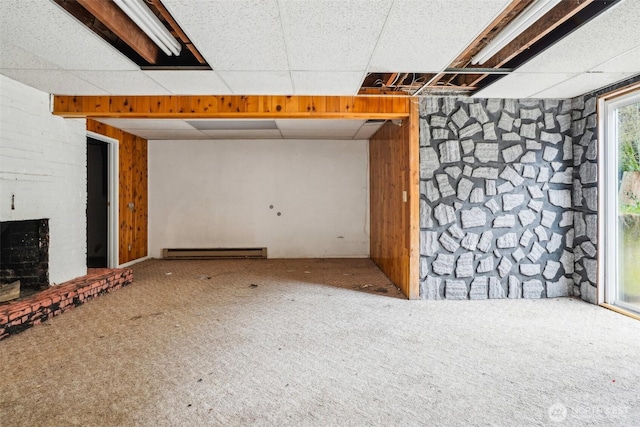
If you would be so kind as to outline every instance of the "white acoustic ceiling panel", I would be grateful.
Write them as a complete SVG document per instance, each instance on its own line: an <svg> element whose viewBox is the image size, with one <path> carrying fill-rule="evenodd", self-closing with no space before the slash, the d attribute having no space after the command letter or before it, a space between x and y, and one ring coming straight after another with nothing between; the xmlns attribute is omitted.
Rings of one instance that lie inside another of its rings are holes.
<svg viewBox="0 0 640 427"><path fill-rule="evenodd" d="M308 120L275 120L284 138L293 139L353 139L364 123L364 120L343 120L321 119L312 119Z"/></svg>
<svg viewBox="0 0 640 427"><path fill-rule="evenodd" d="M281 130L282 136L286 139L327 139L350 140L355 136L355 132L344 130L320 129L314 130Z"/></svg>
<svg viewBox="0 0 640 427"><path fill-rule="evenodd" d="M52 1L36 1L32 0L10 1L5 0L0 3L1 10L0 17L0 37L3 47L6 42L20 47L36 56L67 70L137 70L137 66L121 54ZM28 68L28 62L21 67L16 64L16 68Z"/></svg>
<svg viewBox="0 0 640 427"><path fill-rule="evenodd" d="M98 121L117 128L130 132L133 130L193 130L195 129L185 121L178 119L133 119L111 118L100 118Z"/></svg>
<svg viewBox="0 0 640 427"><path fill-rule="evenodd" d="M73 71L72 73L78 77L100 88L105 92L115 95L163 95L170 94L169 91L141 71ZM76 93L84 95L92 95L92 93Z"/></svg>
<svg viewBox="0 0 640 427"><path fill-rule="evenodd" d="M290 70L347 71L362 71L366 69L385 21L387 13L391 4L391 0L362 0L346 1L324 0L305 1L295 0L281 0L280 4L285 38L288 52Z"/></svg>
<svg viewBox="0 0 640 427"><path fill-rule="evenodd" d="M288 70L288 65L278 3L274 0L163 0L164 4L178 23L214 70Z"/></svg>
<svg viewBox="0 0 640 427"><path fill-rule="evenodd" d="M264 129L262 130L203 130L202 133L210 139L281 139L282 135L278 129Z"/></svg>
<svg viewBox="0 0 640 427"><path fill-rule="evenodd" d="M123 129L130 133L149 140L181 140L204 139L209 139L208 136L197 130L193 129L189 130L181 129L135 129L129 130Z"/></svg>
<svg viewBox="0 0 640 427"><path fill-rule="evenodd" d="M510 2L510 0L405 0L394 2L371 62L371 71L392 72L437 72L448 66Z"/></svg>
<svg viewBox="0 0 640 427"><path fill-rule="evenodd" d="M2 43L0 47L0 69L39 69L43 70L52 69L59 69L60 67L52 63L37 56L32 53L9 42L2 40Z"/></svg>
<svg viewBox="0 0 640 427"><path fill-rule="evenodd" d="M32 87L51 94L62 95L92 94L97 95L107 95L107 92L81 79L68 71L62 70L33 70L11 69L5 69L0 72L6 76Z"/></svg>
<svg viewBox="0 0 640 427"><path fill-rule="evenodd" d="M331 72L323 71L292 71L291 74L296 95L344 95L351 96L359 91L364 75L362 72L339 72L335 71Z"/></svg>
<svg viewBox="0 0 640 427"><path fill-rule="evenodd" d="M533 96L535 98L572 98L609 85L616 83L632 76L632 73L582 73L574 77L549 88L538 93Z"/></svg>
<svg viewBox="0 0 640 427"><path fill-rule="evenodd" d="M369 140L385 123L384 119L379 121L371 122L365 122L355 135L353 139L360 140Z"/></svg>
<svg viewBox="0 0 640 427"><path fill-rule="evenodd" d="M591 71L612 72L640 72L640 45L617 56L592 68Z"/></svg>
<svg viewBox="0 0 640 427"><path fill-rule="evenodd" d="M177 71L173 70L156 70L152 71L145 71L144 73L161 85L174 95L226 95L231 93L230 89L221 79L215 71L209 70L181 70Z"/></svg>
<svg viewBox="0 0 640 427"><path fill-rule="evenodd" d="M587 71L638 46L640 42L639 32L640 26L640 0L623 0L555 44L517 69L523 72L539 72L543 70L547 72L582 72ZM636 62L635 67L640 72L640 65ZM606 71L624 71L610 68Z"/></svg>
<svg viewBox="0 0 640 427"><path fill-rule="evenodd" d="M338 131L346 131L355 134L363 124L365 120L358 120L346 119L342 120L326 119L287 119L283 120L276 120L276 123L279 129L283 131L319 131L327 129Z"/></svg>
<svg viewBox="0 0 640 427"><path fill-rule="evenodd" d="M293 88L290 73L289 71L220 71L219 74L222 79L231 90L233 94L242 95L271 95L276 94L293 95Z"/></svg>
<svg viewBox="0 0 640 427"><path fill-rule="evenodd" d="M485 88L475 93L472 97L487 98L528 98L553 86L574 77L577 73L513 73L502 78Z"/></svg>

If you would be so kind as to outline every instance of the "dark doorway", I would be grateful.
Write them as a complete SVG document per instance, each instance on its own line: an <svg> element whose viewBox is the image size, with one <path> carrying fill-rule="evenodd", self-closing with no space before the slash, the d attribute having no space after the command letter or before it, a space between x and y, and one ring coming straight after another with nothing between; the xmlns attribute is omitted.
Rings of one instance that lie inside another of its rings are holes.
<svg viewBox="0 0 640 427"><path fill-rule="evenodd" d="M87 142L87 267L92 268L108 267L108 199L109 187L108 164L108 144L104 142L88 137Z"/></svg>

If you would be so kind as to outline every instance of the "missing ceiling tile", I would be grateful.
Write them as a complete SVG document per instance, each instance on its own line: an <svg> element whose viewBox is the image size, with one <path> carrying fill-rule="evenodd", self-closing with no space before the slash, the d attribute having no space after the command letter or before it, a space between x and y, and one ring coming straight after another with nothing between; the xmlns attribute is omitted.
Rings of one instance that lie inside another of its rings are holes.
<svg viewBox="0 0 640 427"><path fill-rule="evenodd" d="M128 14L113 1L79 0L52 0L59 6L83 25L107 42L142 69L187 69L192 70L197 69L210 70L211 68L164 6L160 0L149 0L139 3L151 20L156 20L157 25L163 27L169 39L173 39L176 47L174 52L161 47L167 43L157 42L158 38L143 29L145 25L140 26L130 18ZM126 5L137 2L122 2Z"/></svg>

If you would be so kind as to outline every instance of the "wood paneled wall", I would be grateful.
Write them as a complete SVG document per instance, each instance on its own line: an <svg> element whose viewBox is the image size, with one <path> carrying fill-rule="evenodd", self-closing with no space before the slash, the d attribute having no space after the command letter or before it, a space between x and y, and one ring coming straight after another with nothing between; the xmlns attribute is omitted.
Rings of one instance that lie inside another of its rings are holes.
<svg viewBox="0 0 640 427"><path fill-rule="evenodd" d="M119 140L119 263L122 264L146 256L148 244L148 210L147 140L91 119L87 119L87 130Z"/></svg>
<svg viewBox="0 0 640 427"><path fill-rule="evenodd" d="M416 101L412 105L410 117L403 120L401 127L388 121L370 140L369 146L370 166L370 199L371 221L370 232L371 258L409 299L419 299L419 163L418 106Z"/></svg>

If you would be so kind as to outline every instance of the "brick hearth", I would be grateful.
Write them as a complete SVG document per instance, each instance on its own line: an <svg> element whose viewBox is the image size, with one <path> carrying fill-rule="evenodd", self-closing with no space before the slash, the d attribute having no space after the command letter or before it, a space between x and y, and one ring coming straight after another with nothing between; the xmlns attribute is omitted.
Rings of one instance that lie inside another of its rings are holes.
<svg viewBox="0 0 640 427"><path fill-rule="evenodd" d="M118 289L133 282L133 273L131 269L89 269L88 274L40 292L30 297L0 306L0 340L23 331L46 320L107 292Z"/></svg>

